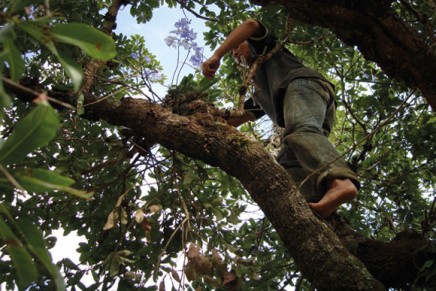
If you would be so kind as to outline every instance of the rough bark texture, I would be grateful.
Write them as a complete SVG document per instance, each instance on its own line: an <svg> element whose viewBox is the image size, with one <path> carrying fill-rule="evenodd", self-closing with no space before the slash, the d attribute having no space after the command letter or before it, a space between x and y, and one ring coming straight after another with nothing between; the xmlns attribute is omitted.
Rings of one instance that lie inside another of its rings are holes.
<svg viewBox="0 0 436 291"><path fill-rule="evenodd" d="M263 145L240 133L232 127L218 121L206 113L198 113L188 117L174 114L168 109L142 100L126 99L121 106L115 107L107 103L102 103L90 109L89 114L117 125L122 125L130 128L138 135L144 137L151 143L158 143L168 148L174 149L194 158L202 160L211 165L219 167L240 180L275 228L304 275L319 289L338 290L382 290L379 280L387 287L406 287L413 283L421 267L427 260L436 259L436 255L433 251L434 245L428 243L423 238L406 236L391 242L383 242L365 238L351 230L340 218L334 217L326 224L315 217L309 209L303 197L297 192L288 175L264 149Z"/></svg>
<svg viewBox="0 0 436 291"><path fill-rule="evenodd" d="M391 242L382 242L366 238L353 231L340 217L334 216L326 223L316 218L309 209L301 194L297 192L288 175L264 149L262 145L206 113L198 113L188 117L174 114L167 108L143 100L125 99L119 107L103 101L87 108L85 117L91 120L103 119L114 125L121 125L132 129L135 135L146 139L146 143L153 144L158 143L170 149L174 149L194 158L199 159L213 166L219 167L240 180L274 226L304 275L319 289L336 290L382 290L380 282L386 287L407 288L413 283L424 263L429 260L436 260L435 245L420 237L405 236ZM26 94L21 94L19 88L7 86L19 98L28 101ZM52 92L50 95L66 101L69 96ZM87 97L88 102L93 100Z"/></svg>
<svg viewBox="0 0 436 291"><path fill-rule="evenodd" d="M303 273L317 288L340 290L374 290L384 288L370 276L361 260L375 277L387 286L405 286L413 281L423 263L427 260L435 257L431 249L422 248L426 241L421 240L411 240L387 243L366 239L355 233L339 220L332 220L329 225L317 219L308 208L304 199L295 189L287 174L264 149L262 145L223 123L218 122L206 113L198 113L189 117L176 115L169 110L142 100L125 99L120 107L115 107L107 103L100 103L87 111L91 118L101 118L115 125L121 125L131 128L136 135L144 137L152 143L158 143L168 148L174 149L194 158L202 160L211 165L219 167L239 179L272 223ZM340 237L344 244L340 243L337 236L332 232L332 227ZM358 260L345 249L344 245L356 256Z"/></svg>
<svg viewBox="0 0 436 291"><path fill-rule="evenodd" d="M436 282L424 282L417 280L418 274L426 261L436 259L436 253L434 252L435 242L429 242L418 233L411 231L400 232L395 239L390 242L385 242L367 238L354 231L345 223L341 217L334 215L328 221L333 230L338 236L346 248L363 262L372 275L387 287L394 288L408 289L412 283L424 287L436 286Z"/></svg>
<svg viewBox="0 0 436 291"><path fill-rule="evenodd" d="M118 106L102 101L86 108L86 117L92 119L103 119L114 125L121 125L132 129L136 136L145 138L150 143L157 143L218 167L240 180L275 228L304 275L317 288L323 290L382 290L384 286L406 288L415 278L420 268L426 260L436 259L431 245L426 245L425 241L407 238L387 243L366 239L353 232L339 220L334 219L328 224L316 218L309 209L304 199L296 190L285 170L276 163L260 144L227 125L219 122L206 113L198 113L188 117L174 114L167 108L142 100L126 99ZM330 0L302 0L284 1L256 1L263 4L277 3L283 4L294 18L304 22L325 26L335 31L340 38L350 45L357 45L367 59L376 61L388 75L422 91L432 107L436 109L436 88L433 75L436 62L435 56L426 50L425 43L408 29L392 12L387 1ZM94 74L103 63L94 62L85 67L85 81L82 90L88 103L93 100L89 94ZM108 25L114 23L119 6L119 1L114 1L113 9L109 9ZM110 26L105 26L105 31L110 35ZM62 97L52 92L53 97Z"/></svg>
<svg viewBox="0 0 436 291"><path fill-rule="evenodd" d="M356 0L256 0L254 2L262 5L279 4L284 6L293 18L302 22L316 25L328 28L347 44L351 46L357 46L367 60L375 61L387 75L406 84L412 88L419 89L434 111L436 108L436 81L434 77L436 69L436 51L418 34L407 26L396 14L391 7L391 1L385 0L370 0L364 1Z"/></svg>

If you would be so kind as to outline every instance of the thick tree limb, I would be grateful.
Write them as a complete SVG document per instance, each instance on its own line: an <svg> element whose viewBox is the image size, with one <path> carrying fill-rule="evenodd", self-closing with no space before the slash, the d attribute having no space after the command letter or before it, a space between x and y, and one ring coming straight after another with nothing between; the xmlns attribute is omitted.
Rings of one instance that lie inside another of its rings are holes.
<svg viewBox="0 0 436 291"><path fill-rule="evenodd" d="M419 89L432 108L436 111L436 80L434 76L436 69L436 52L424 38L405 24L394 11L391 7L391 1L385 1L335 0L255 0L254 2L262 5L279 4L284 6L292 17L299 21L328 28L347 44L351 46L357 46L367 60L375 61L387 75L413 88Z"/></svg>
<svg viewBox="0 0 436 291"><path fill-rule="evenodd" d="M376 290L384 288L368 274L361 261L376 279L381 281L387 287L399 287L404 288L412 284L424 263L428 260L436 259L434 244L428 244L424 238L406 237L388 243L365 238L353 231L335 216L326 224L317 219L308 208L304 199L296 190L287 173L260 144L226 124L220 123L209 114L199 113L187 117L173 114L170 110L144 100L126 99L120 106L116 107L108 103L101 103L88 109L88 114L93 118L101 118L115 125L121 125L131 128L135 134L145 138L152 143L158 143L168 148L173 149L222 169L231 175L239 179L274 226L304 275L319 289L346 290ZM341 244L332 230L340 237Z"/></svg>
<svg viewBox="0 0 436 291"><path fill-rule="evenodd" d="M228 125L218 122L209 115L200 113L187 117L177 115L159 105L150 103L144 100L125 99L119 107L104 101L86 107L88 118L103 119L115 125L121 125L132 129L135 135L143 137L153 143L158 143L220 168L239 179L274 226L304 275L319 289L348 290L380 290L384 288L375 277L390 287L393 279L403 276L396 271L390 272L388 280L380 266L388 266L394 262L402 266L406 270L413 270L413 275L407 278L406 284L415 278L419 267L412 268L399 262L411 262L420 267L426 259L431 259L429 251L418 252L417 248L423 248L423 242L399 245L400 255L394 252L382 264L377 254L383 254L394 245L354 237L340 231L343 245L327 224L319 220L312 214L303 198L296 190L285 170L274 161L261 145ZM331 28L347 43L359 46L367 58L375 61L391 76L421 90L431 105L436 108L436 98L434 81L424 76L435 63L430 54L425 70L422 58L413 59L423 46L418 37L406 38L412 33L403 25L398 25L394 16L387 7L382 9L373 1L360 2L356 1L275 1L283 4L290 10L298 6L292 15L297 19ZM94 75L102 63L90 63L85 69L85 81L82 90L88 101ZM114 19L121 3L115 0L113 14ZM366 45L368 32L373 41ZM111 26L105 26L105 31L110 34ZM354 4L364 8L352 9ZM392 60L402 58L398 63ZM345 248L344 243L354 256ZM377 43L382 43L373 47Z"/></svg>
<svg viewBox="0 0 436 291"><path fill-rule="evenodd" d="M263 145L205 113L198 113L189 117L173 114L170 110L144 100L125 99L119 107L103 101L86 107L86 119L103 119L113 124L130 128L135 136L145 138L148 143L159 143L168 148L176 150L214 166L219 167L240 180L274 226L304 275L318 288L353 289L382 288L369 275L363 266L361 261L374 277L388 287L405 288L413 283L424 263L428 260L436 260L434 246L421 239L407 237L390 242L382 242L366 238L353 231L339 217L334 217L325 224L313 216L302 196L297 192L287 174L264 149ZM18 86L7 87L17 96L21 96ZM64 94L59 95L55 92L49 92L53 96L66 101ZM205 110L214 114L216 109ZM366 283L362 287L360 280ZM343 274L350 274L345 279Z"/></svg>
<svg viewBox="0 0 436 291"><path fill-rule="evenodd" d="M425 238L413 231L406 231L399 233L395 239L389 242L385 242L364 237L353 230L345 223L341 217L334 215L328 221L334 231L348 250L362 261L373 276L380 281L387 287L394 288L408 289L413 284L423 287L427 287L434 286L435 282L424 282L421 280L416 280L420 271L425 262L431 260L436 260L435 243L427 241Z"/></svg>
<svg viewBox="0 0 436 291"><path fill-rule="evenodd" d="M383 286L370 275L362 263L349 253L326 224L318 220L309 209L304 199L295 189L286 171L266 152L261 144L223 123L218 123L207 114L198 114L187 117L174 114L169 110L143 100L125 99L118 108L104 101L87 109L87 115L92 118L101 118L115 125L121 125L131 128L135 133L149 140L178 151L196 159L200 159L211 165L219 167L231 175L239 179L274 226L305 276L318 288L325 289L383 290ZM353 276L343 276L343 274L353 274Z"/></svg>
<svg viewBox="0 0 436 291"><path fill-rule="evenodd" d="M101 103L88 109L88 115L93 118L101 118L115 125L121 125L131 128L136 135L141 136L153 143L157 143L220 168L239 179L274 226L302 272L317 288L339 290L374 290L383 288L367 272L361 262L363 262L372 275L388 287L406 287L413 283L420 269L427 260L436 259L436 255L433 251L434 245L428 244L425 239L408 237L390 242L383 242L365 238L353 231L339 219L334 217L326 224L317 219L308 208L304 199L296 190L287 173L264 149L262 145L227 125L219 122L208 114L198 113L188 117L173 114L170 110L143 100L126 99L118 108L107 103ZM340 237L341 244L332 230Z"/></svg>

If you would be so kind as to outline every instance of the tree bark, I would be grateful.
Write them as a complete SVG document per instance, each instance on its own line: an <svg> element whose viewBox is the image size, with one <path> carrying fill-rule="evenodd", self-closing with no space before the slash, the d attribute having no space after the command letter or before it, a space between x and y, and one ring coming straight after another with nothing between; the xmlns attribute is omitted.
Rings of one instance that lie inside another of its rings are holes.
<svg viewBox="0 0 436 291"><path fill-rule="evenodd" d="M358 0L256 0L252 2L263 5L279 4L285 7L291 17L302 22L328 28L336 34L342 41L351 46L357 46L367 60L371 60L377 63L388 76L404 83L411 88L420 90L432 108L436 111L436 80L434 76L436 69L436 50L431 47L431 40L425 40L422 35L409 27L395 12L390 6L393 1L383 0L379 1L373 0L362 1Z"/></svg>
<svg viewBox="0 0 436 291"><path fill-rule="evenodd" d="M381 282L388 288L394 288L409 289L412 284L425 288L436 286L436 278L432 278L432 281L427 282L421 278L417 279L422 267L427 261L436 260L435 243L427 240L421 235L413 231L406 231L400 232L391 242L385 242L367 238L352 230L339 215L334 215L327 220L329 224L348 250L362 261L373 276Z"/></svg>
<svg viewBox="0 0 436 291"><path fill-rule="evenodd" d="M88 109L88 117L104 119L112 124L128 127L137 135L145 138L153 143L158 143L168 148L176 150L191 157L221 168L229 174L239 179L273 225L304 275L319 289L350 290L384 290L383 285L372 277L361 262L348 252L327 224L316 218L309 209L304 199L297 191L286 171L266 152L261 144L224 123L216 122L216 119L205 113L198 113L188 117L173 114L170 110L144 100L125 99L119 107L103 102Z"/></svg>
<svg viewBox="0 0 436 291"><path fill-rule="evenodd" d="M263 147L263 145L207 113L197 113L190 116L182 116L172 113L169 109L145 100L128 98L123 100L119 106L103 101L98 102L88 107L84 117L90 120L102 119L114 125L128 127L133 131L135 136L143 138L147 144L159 144L222 169L231 175L239 179L273 225L305 277L318 289L351 290L378 290L383 288L380 282L386 287L408 288L416 279L422 267L427 261L436 260L435 243L418 236L406 236L388 243L366 238L352 230L340 217L334 216L327 221L322 221L313 215L302 196L296 189L287 173ZM26 94L22 94L21 89L6 83L8 89L25 102L29 101ZM62 93L50 92L50 96L68 102L69 96ZM427 282L417 282L424 286L432 286ZM96 101L88 96L87 103Z"/></svg>
<svg viewBox="0 0 436 291"><path fill-rule="evenodd" d="M239 179L273 225L303 274L317 289L340 290L382 290L386 287L406 287L412 283L424 261L436 258L430 247L425 248L425 241L409 239L385 243L367 239L355 234L340 222L332 221L330 225L316 218L309 209L304 199L296 189L287 173L263 148L261 144L205 113L198 113L187 117L174 114L167 108L142 100L124 99L119 106L103 101L87 107L86 118L103 119L113 124L128 127L138 136L143 137L151 143L157 143L220 168ZM329 28L348 44L358 46L367 59L374 60L390 76L422 91L431 106L436 109L436 96L435 81L433 77L436 60L423 41L398 20L386 1L360 1L356 0L338 1L324 0L258 1L263 4L279 3L284 5L295 19ZM85 67L85 76L91 83L86 83L82 91L87 97L87 104L91 98L88 93L92 83L91 78L100 64ZM332 230L337 232L343 243Z"/></svg>

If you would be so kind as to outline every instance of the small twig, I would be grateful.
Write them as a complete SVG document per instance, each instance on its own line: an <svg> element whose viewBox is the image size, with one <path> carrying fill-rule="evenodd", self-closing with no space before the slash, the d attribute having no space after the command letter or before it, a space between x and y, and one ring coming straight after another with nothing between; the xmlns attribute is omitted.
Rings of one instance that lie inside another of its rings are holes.
<svg viewBox="0 0 436 291"><path fill-rule="evenodd" d="M154 273L155 275L159 273L158 272L160 265L161 259L166 252L167 249L169 245L173 239L176 234L184 224L189 218L190 217L187 217L179 224L171 235L164 247L158 258L156 265L154 269Z"/></svg>
<svg viewBox="0 0 436 291"><path fill-rule="evenodd" d="M6 169L0 164L0 171L13 186L19 190L23 192L27 192L26 191Z"/></svg>
<svg viewBox="0 0 436 291"><path fill-rule="evenodd" d="M103 101L113 96L119 92L120 92L125 89L124 88L120 88L120 89L109 94L92 102L87 103L82 106L85 107L90 106Z"/></svg>
<svg viewBox="0 0 436 291"><path fill-rule="evenodd" d="M173 77L172 75L171 85L174 85L174 80L179 66L180 60L180 45L178 45L177 48L177 55L176 68L174 70Z"/></svg>
<svg viewBox="0 0 436 291"><path fill-rule="evenodd" d="M13 81L10 79L1 76L1 80L9 86L21 91L22 92L32 95L36 98L41 94L43 93L39 92L33 90ZM58 100L52 97L48 96L47 95L47 100L53 103L55 103L68 109L72 110L76 110L76 108L72 106L73 105Z"/></svg>
<svg viewBox="0 0 436 291"><path fill-rule="evenodd" d="M191 230L190 221L190 215L185 202L181 194L179 189L177 187L176 191L180 201L182 205L183 210L184 210L187 221L187 228L189 232Z"/></svg>
<svg viewBox="0 0 436 291"><path fill-rule="evenodd" d="M179 82L179 78L181 73L184 66L187 62L188 58L190 54L190 50L192 49L189 49L183 62L182 66L180 68L176 78L176 84L180 83Z"/></svg>
<svg viewBox="0 0 436 291"><path fill-rule="evenodd" d="M191 13L195 16L200 19L207 20L205 21L217 22L217 20L215 19L208 18L203 16L199 14L195 11L192 9L188 8L184 2L185 1L176 0L176 2L180 5L182 9L185 9Z"/></svg>

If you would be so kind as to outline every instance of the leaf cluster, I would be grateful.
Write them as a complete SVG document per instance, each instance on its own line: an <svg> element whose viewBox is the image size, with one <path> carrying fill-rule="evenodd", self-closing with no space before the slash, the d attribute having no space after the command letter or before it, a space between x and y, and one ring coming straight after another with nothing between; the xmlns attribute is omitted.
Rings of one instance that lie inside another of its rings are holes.
<svg viewBox="0 0 436 291"><path fill-rule="evenodd" d="M272 227L237 180L220 170L136 136L127 128L116 128L103 121L91 121L80 118L87 109L79 93L83 77L82 66L92 59L106 60L106 65L96 73L90 93L97 98L120 102L125 98L146 98L151 102L166 102L153 89L154 84L166 82L159 61L147 48L148 36L113 34L112 39L94 27L102 24L112 1L1 1L0 62L3 79L17 84L23 76L36 80L45 91L69 92L78 108L56 111L45 102L36 105L24 105L0 82L1 133L0 158L0 182L2 203L0 207L0 281L10 288L96 290L102 289L139 290L178 289L222 289L236 286L244 290L278 290L292 284L299 290L309 288ZM293 25L289 35L285 27L289 21L284 10L277 7L261 8L244 1L156 1L135 1L126 7L137 22L145 22L153 17L153 10L162 5L184 9L186 13L194 12L207 19L204 25L210 29L203 38L213 50L234 27L247 17L256 17L272 28L290 50L307 64L329 77L336 86L338 108L336 124L330 138L360 177L362 186L357 201L339 210L361 234L389 241L403 230L412 228L431 240L435 238L436 216L435 212L436 136L434 129L436 120L419 94L387 77L375 64L365 59L356 48L347 46L328 30L299 23ZM169 90L168 95L176 100L200 92L218 107L231 107L241 83L238 70L231 59L226 57L217 80L209 81L197 75L187 76ZM415 19L410 26L425 35L435 20L425 13L430 4L417 4L406 1L394 1L400 15L407 19ZM65 236L75 234L85 239L77 248L78 260L66 258L54 263L48 252L57 242L52 232L61 228ZM270 125L259 122L243 127L270 148L276 132ZM435 263L429 260L420 276L429 282L434 278Z"/></svg>

